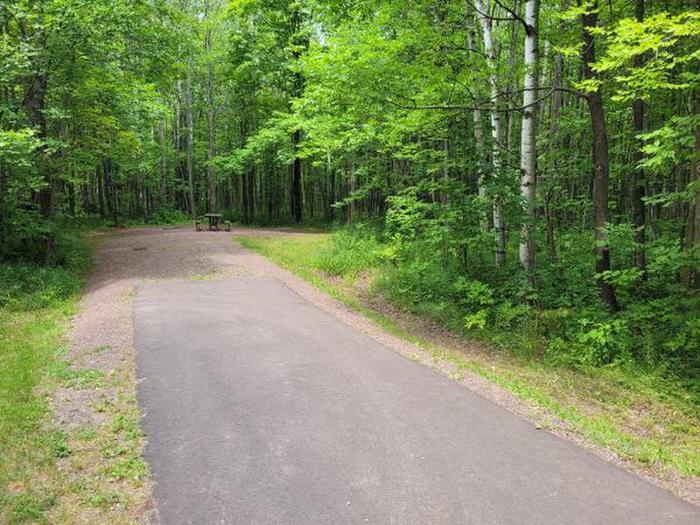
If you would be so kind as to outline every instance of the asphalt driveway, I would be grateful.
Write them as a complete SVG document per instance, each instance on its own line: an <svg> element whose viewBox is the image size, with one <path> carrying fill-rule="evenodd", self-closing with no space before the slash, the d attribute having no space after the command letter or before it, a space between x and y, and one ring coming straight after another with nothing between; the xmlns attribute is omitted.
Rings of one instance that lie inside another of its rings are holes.
<svg viewBox="0 0 700 525"><path fill-rule="evenodd" d="M155 482L154 499L163 524L261 523L418 523L564 523L609 524L700 523L700 509L533 425L438 374L391 351L314 306L274 278L242 276L233 279L204 281L175 281L141 286L134 302L134 315L140 400L148 442L146 454Z"/></svg>

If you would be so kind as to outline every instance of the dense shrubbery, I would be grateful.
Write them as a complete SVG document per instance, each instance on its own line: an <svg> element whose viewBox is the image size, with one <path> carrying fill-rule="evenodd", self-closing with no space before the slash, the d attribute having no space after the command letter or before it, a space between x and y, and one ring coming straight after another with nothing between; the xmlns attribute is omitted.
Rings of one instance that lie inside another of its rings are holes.
<svg viewBox="0 0 700 525"><path fill-rule="evenodd" d="M6 307L12 309L38 309L49 305L58 300L64 299L70 296L80 289L81 280L76 274L63 268L42 267L27 263L0 264L0 307Z"/></svg>
<svg viewBox="0 0 700 525"><path fill-rule="evenodd" d="M700 384L700 297L680 284L679 275L684 269L700 266L699 259L683 252L671 235L662 234L648 244L648 274L643 279L633 266L632 229L622 225L609 234L616 257L612 269L606 277L616 287L622 307L620 312L612 315L601 302L590 271L593 264L592 240L589 231L568 228L556 240L557 258L541 252L537 257L537 292L523 297L522 275L517 261L511 260L502 268L492 262L492 238L479 233L479 209L468 199L451 201L450 206L420 198L420 192L413 191L392 198L385 228L372 230L366 227L336 233L329 253L322 258L321 268L331 274L356 273L370 266L381 265L377 287L393 301L412 310L431 315L453 329L484 339L498 347L528 359L541 359L550 364L586 369L613 366L633 368L681 379L696 393Z"/></svg>
<svg viewBox="0 0 700 525"><path fill-rule="evenodd" d="M83 282L82 277L90 261L88 249L79 232L69 230L57 236L53 250L53 265L47 266L30 259L25 261L6 263L0 262L0 307L12 310L29 310L43 308L68 298L79 292Z"/></svg>
<svg viewBox="0 0 700 525"><path fill-rule="evenodd" d="M382 246L371 229L362 227L351 230L340 230L333 236L331 244L324 248L318 256L317 266L329 275L353 277L362 271L377 264L380 259L380 253Z"/></svg>
<svg viewBox="0 0 700 525"><path fill-rule="evenodd" d="M173 224L190 222L191 218L185 212L170 206L164 206L156 211L150 218L149 222L156 224Z"/></svg>

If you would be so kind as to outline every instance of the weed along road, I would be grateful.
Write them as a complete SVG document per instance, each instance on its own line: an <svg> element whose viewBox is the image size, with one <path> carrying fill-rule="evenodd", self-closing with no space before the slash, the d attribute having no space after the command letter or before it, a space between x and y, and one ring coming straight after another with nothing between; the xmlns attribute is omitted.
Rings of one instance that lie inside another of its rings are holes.
<svg viewBox="0 0 700 525"><path fill-rule="evenodd" d="M310 302L276 278L259 272L242 271L219 280L181 280L143 284L137 291L134 308L139 398L148 442L145 454L155 480L154 499L162 524L247 523L388 523L411 524L444 523L550 523L615 524L700 523L700 509L570 443L542 430L441 375L390 350Z"/></svg>

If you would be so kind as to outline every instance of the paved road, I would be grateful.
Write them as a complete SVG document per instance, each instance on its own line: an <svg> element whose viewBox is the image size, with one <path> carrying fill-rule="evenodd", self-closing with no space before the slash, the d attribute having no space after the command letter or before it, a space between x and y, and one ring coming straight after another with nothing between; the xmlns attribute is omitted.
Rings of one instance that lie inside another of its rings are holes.
<svg viewBox="0 0 700 525"><path fill-rule="evenodd" d="M265 523L372 523L427 524L431 523L610 524L700 523L700 510L583 450L532 425L423 366L403 358L316 308L274 278L247 277L218 281L184 281L146 285L139 290L134 305L140 404L145 413L144 427L149 439L146 454L156 482L154 498L164 524Z"/></svg>

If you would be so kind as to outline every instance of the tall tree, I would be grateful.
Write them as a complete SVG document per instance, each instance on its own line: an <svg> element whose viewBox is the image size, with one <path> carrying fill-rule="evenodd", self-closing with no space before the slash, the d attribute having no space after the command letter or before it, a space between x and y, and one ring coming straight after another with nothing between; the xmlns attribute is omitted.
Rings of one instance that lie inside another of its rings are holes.
<svg viewBox="0 0 700 525"><path fill-rule="evenodd" d="M303 89L303 78L298 68L298 62L300 57L306 46L306 37L302 34L303 15L301 2L293 2L291 7L292 11L292 26L291 45L293 49L292 53L293 61L291 65L293 78L292 85L292 97L298 98L302 95ZM301 129L296 126L292 133L292 142L294 158L292 164L292 178L290 192L291 206L292 214L296 223L301 223L303 216L302 171L302 161L299 154L299 150L301 141Z"/></svg>
<svg viewBox="0 0 700 525"><path fill-rule="evenodd" d="M632 201L634 217L635 235L635 262L637 269L641 271L643 276L646 276L646 251L645 246L646 234L645 230L646 224L646 216L644 199L645 195L645 173L642 165L643 157L643 142L640 136L645 132L645 104L640 95L633 100L633 125L635 136L635 147L633 157L634 165L634 179L632 183ZM644 0L635 0L635 17L638 22L643 23L645 7ZM642 69L644 65L644 54L637 54L634 59L634 67Z"/></svg>
<svg viewBox="0 0 700 525"><path fill-rule="evenodd" d="M477 190L482 203L486 203L486 189L484 167L482 159L486 149L484 137L482 111L481 107L475 106L472 110L473 132L477 153ZM473 58L479 54L476 52L477 46L476 30L474 24L474 16L470 11L467 15L467 30L468 40L467 40L469 51L472 57L471 64L471 71L476 75L478 68L478 62ZM489 227L489 217L484 213L481 223L481 227L485 232Z"/></svg>
<svg viewBox="0 0 700 525"><path fill-rule="evenodd" d="M47 146L49 134L46 112L47 108L47 92L49 88L49 59L47 46L48 32L45 16L45 0L39 0L32 5L36 11L36 17L33 24L28 25L23 22L19 22L22 33L25 38L25 45L29 45L33 52L31 56L31 69L25 81L26 87L23 101L29 121L35 129L42 145L38 148L38 166L43 176L43 183L37 193L37 199L41 216L47 223L53 218L55 205L55 177L50 167ZM50 230L45 234L44 251L44 259L48 264L53 257L54 241L54 235Z"/></svg>
<svg viewBox="0 0 700 525"><path fill-rule="evenodd" d="M525 0L525 31L524 62L525 69L521 140L521 193L524 204L524 220L519 249L520 261L524 271L527 285L531 290L535 288L535 253L533 237L533 231L535 219L536 195L537 139L537 126L539 54L539 0Z"/></svg>
<svg viewBox="0 0 700 525"><path fill-rule="evenodd" d="M197 203L195 193L194 170L194 104L193 95L194 69L192 51L191 46L187 59L187 68L184 97L185 113L186 143L186 166L189 210L192 217L197 216Z"/></svg>
<svg viewBox="0 0 700 525"><path fill-rule="evenodd" d="M490 102L492 106L490 112L492 144L491 149L491 160L493 177L498 178L502 171L501 150L502 143L501 122L499 110L499 96L498 73L495 46L493 39L493 34L491 10L491 4L489 0L477 0L477 8L482 29L485 54L489 70L490 95ZM498 265L505 263L505 237L506 229L501 198L497 195L494 200L493 209L493 226L495 234L495 258Z"/></svg>
<svg viewBox="0 0 700 525"><path fill-rule="evenodd" d="M216 155L216 124L215 120L216 116L214 94L214 69L212 61L212 25L210 4L210 0L204 0L205 45L205 49L207 76L206 86L207 106L208 137L207 170L208 208L210 212L217 212L217 195L216 182L213 162Z"/></svg>
<svg viewBox="0 0 700 525"><path fill-rule="evenodd" d="M600 83L595 82L599 79L593 68L596 58L595 52L596 32L598 21L598 1L594 0L583 11L581 15L583 45L581 49L581 56L584 81L593 81L592 88L586 95L591 122L592 138L592 157L593 167L592 182L593 190L592 194L594 215L593 223L595 242L597 283L603 300L611 311L617 311L619 307L614 288L604 274L611 269L610 249L605 231L607 225L609 212L608 205L608 190L610 165L607 126Z"/></svg>

